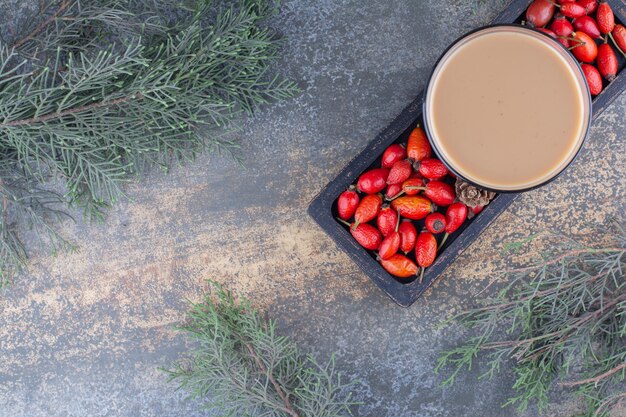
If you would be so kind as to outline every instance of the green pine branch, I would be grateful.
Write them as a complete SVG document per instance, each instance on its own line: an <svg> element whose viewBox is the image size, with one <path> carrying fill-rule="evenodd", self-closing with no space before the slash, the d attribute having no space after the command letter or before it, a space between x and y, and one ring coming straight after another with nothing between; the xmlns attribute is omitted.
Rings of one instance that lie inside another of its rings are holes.
<svg viewBox="0 0 626 417"><path fill-rule="evenodd" d="M189 392L191 398L201 399L207 407L217 409L224 415L231 416L237 415L289 417L336 417L350 415L350 407L353 403L348 392L354 383L343 383L340 375L335 369L333 357L326 365L319 364L312 356L304 354L288 337L277 335L276 324L273 320L267 320L244 299L227 291L217 283L211 283L215 293L207 295L202 302L192 305L187 315L187 322L179 328L197 347L185 358L166 371L170 380L178 383L179 387Z"/></svg>
<svg viewBox="0 0 626 417"><path fill-rule="evenodd" d="M516 392L503 406L514 405L522 412L535 402L542 411L548 404L549 394L557 384L563 388L571 389L584 399L587 405L585 416L606 416L616 403L626 398L626 276L624 271L626 259L626 233L622 225L617 223L611 226L609 233L615 236L615 245L598 248L587 247L569 239L558 239L567 243L548 253L541 259L526 266L507 271L502 276L510 281L495 297L484 301L481 305L451 318L447 323L459 323L471 329L472 334L464 344L440 354L436 370L450 369L450 374L443 382L443 386L453 384L464 369L470 369L479 360L488 368L479 378L492 378L500 372L503 364L512 364L515 380L513 388Z"/></svg>
<svg viewBox="0 0 626 417"><path fill-rule="evenodd" d="M191 160L198 152L236 149L236 144L219 132L237 130L240 114L252 112L260 105L293 96L298 90L294 83L275 73L273 66L280 53L280 40L263 22L277 11L277 3L271 0L208 1L204 0L188 1L181 8L178 1L147 2L136 0L64 0L54 4L47 3L21 37L8 44L0 43L0 164L8 168L0 180L10 184L16 171L39 188L45 188L49 177L62 178L67 185L63 201L83 208L88 217L99 218L107 208L124 196L123 186L130 174L139 174L148 167L158 165L166 169L172 162ZM0 283L24 265L27 252L21 241L19 228L0 219L3 240L0 252ZM5 204L4 211L28 218L32 213L15 210L14 204ZM42 222L32 217L31 222Z"/></svg>

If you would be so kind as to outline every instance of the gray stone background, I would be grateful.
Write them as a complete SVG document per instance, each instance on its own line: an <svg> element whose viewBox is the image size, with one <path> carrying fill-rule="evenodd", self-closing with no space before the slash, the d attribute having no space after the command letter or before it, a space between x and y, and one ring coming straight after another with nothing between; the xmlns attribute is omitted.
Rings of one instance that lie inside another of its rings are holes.
<svg viewBox="0 0 626 417"><path fill-rule="evenodd" d="M516 411L499 407L510 393L510 374L490 382L476 382L480 367L463 377L455 388L440 390L433 369L438 352L463 340L461 329L436 330L435 325L450 313L472 304L475 294L488 284L492 273L506 266L501 244L544 230L555 230L593 241L600 239L593 226L624 214L626 94L622 94L593 125L585 151L566 174L546 187L523 195L469 248L422 299L409 309L400 309L359 270L306 215L307 205L323 186L419 93L438 54L460 34L490 21L504 6L504 1L288 0L272 25L288 36L281 68L305 90L299 98L265 109L249 122L240 138L248 169L242 170L229 159L205 156L166 175L156 172L128 185L129 200L115 207L104 225L89 226L81 222L64 224L64 233L81 247L80 253L54 256L36 252L28 273L18 278L14 286L0 295L0 417L105 416L207 416L167 383L157 367L168 365L190 346L171 327L185 316L186 299L197 300L206 288L205 278L220 280L229 288L243 292L258 307L279 321L280 329L322 360L337 350L337 365L346 375L363 380L355 396L365 404L356 408L355 415L376 417L447 416L512 416ZM3 23L11 27L32 3L22 0L0 0ZM557 392L546 415L569 416L579 405ZM533 408L526 415L538 415Z"/></svg>

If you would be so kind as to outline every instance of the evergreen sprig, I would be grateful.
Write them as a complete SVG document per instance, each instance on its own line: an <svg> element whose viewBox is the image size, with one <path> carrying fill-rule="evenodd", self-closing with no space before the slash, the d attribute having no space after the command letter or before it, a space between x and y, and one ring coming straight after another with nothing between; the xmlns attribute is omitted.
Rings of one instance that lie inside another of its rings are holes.
<svg viewBox="0 0 626 417"><path fill-rule="evenodd" d="M616 224L611 227L615 234L615 245L598 248L591 248L571 240L546 254L541 260L503 273L510 283L480 306L453 317L445 323L457 322L473 329L473 333L463 345L444 352L440 356L436 370L451 368L452 372L443 382L444 386L453 384L462 369L470 369L477 360L486 358L487 370L479 378L492 378L499 372L503 363L512 362L515 379L513 388L518 392L502 406L515 405L523 412L532 402L537 402L541 411L549 402L549 394L556 384L575 389L587 402L586 416L605 416L616 403L626 398L626 278L624 269L626 258L626 234L622 225Z"/></svg>
<svg viewBox="0 0 626 417"><path fill-rule="evenodd" d="M279 55L280 43L273 31L262 23L276 12L278 5L274 0L196 1L90 0L64 0L56 3L45 2L32 27L24 28L22 38L0 42L0 149L2 213L0 217L0 283L24 266L27 252L20 239L20 224L29 224L44 232L60 247L67 246L53 229L50 219L58 214L58 203L70 203L84 208L89 217L100 218L103 210L123 196L122 186L130 174L139 174L146 166L157 165L167 168L172 162L186 160L205 150L233 150L237 145L223 136L223 129L237 129L237 115L251 112L259 105L292 96L297 90L294 83L272 72L272 64ZM66 193L55 196L44 188L50 178L61 178L66 183ZM21 190L17 195L9 189L18 183Z"/></svg>
<svg viewBox="0 0 626 417"><path fill-rule="evenodd" d="M179 327L197 346L187 358L182 360L166 371L170 379L178 382L179 387L190 392L190 397L202 400L206 406L220 411L225 416L312 417L336 417L350 415L351 404L349 390L354 383L343 383L340 374L335 370L333 357L327 364L321 365L311 355L306 355L288 338L277 334L275 321L265 319L250 304L248 300L236 296L216 283L211 283L215 293L206 295L203 301L192 305L187 317L187 323Z"/></svg>

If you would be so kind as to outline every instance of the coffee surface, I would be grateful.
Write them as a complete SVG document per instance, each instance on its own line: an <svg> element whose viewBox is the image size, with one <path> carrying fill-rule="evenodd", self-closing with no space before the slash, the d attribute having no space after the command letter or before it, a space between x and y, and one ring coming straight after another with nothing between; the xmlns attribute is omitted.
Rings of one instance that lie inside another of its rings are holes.
<svg viewBox="0 0 626 417"><path fill-rule="evenodd" d="M537 185L552 177L571 160L579 147L586 124L584 120L584 102L587 93L576 78L576 71L557 50L531 34L502 31L482 34L460 46L444 59L435 73L430 93L430 127L434 141L446 160L465 177L484 186L499 189L520 189Z"/></svg>

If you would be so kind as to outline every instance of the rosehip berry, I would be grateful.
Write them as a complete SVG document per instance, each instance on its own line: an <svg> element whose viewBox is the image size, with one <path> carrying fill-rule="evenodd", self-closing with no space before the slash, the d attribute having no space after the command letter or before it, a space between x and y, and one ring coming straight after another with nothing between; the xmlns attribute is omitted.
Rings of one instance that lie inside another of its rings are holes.
<svg viewBox="0 0 626 417"><path fill-rule="evenodd" d="M602 35L598 26L596 22L592 17L588 16L581 16L581 17L574 19L572 23L576 31L581 31L593 38L602 38Z"/></svg>
<svg viewBox="0 0 626 417"><path fill-rule="evenodd" d="M603 34L607 34L613 31L615 25L614 14L609 4L603 1L598 5L596 16L596 19L600 30Z"/></svg>
<svg viewBox="0 0 626 417"><path fill-rule="evenodd" d="M571 36L575 39L571 43L572 47L571 51L578 60L589 63L594 61L597 57L598 49L596 44L590 36L583 32L579 31L580 32L573 32Z"/></svg>
<svg viewBox="0 0 626 417"><path fill-rule="evenodd" d="M440 160L433 158L429 159L424 159L424 160L415 162L414 168L421 175L425 178L432 180L437 180L441 179L446 176L449 172L447 168Z"/></svg>
<svg viewBox="0 0 626 417"><path fill-rule="evenodd" d="M450 185L440 181L434 180L429 182L424 187L403 187L403 191L405 188L409 191L424 190L424 194L435 204L439 206L447 206L453 203L457 197L454 188Z"/></svg>
<svg viewBox="0 0 626 417"><path fill-rule="evenodd" d="M344 220L349 220L354 214L359 204L360 200L358 193L355 191L355 187L352 184L349 188L340 195L337 202L337 206L339 217Z"/></svg>
<svg viewBox="0 0 626 417"><path fill-rule="evenodd" d="M420 161L424 159L430 158L432 151L430 144L426 135L422 128L421 129L418 125L411 133L408 139L407 148L407 157L415 161Z"/></svg>
<svg viewBox="0 0 626 417"><path fill-rule="evenodd" d="M401 278L408 278L416 275L418 271L418 267L415 263L405 256L400 254L396 254L385 260L381 259L380 262L384 269L392 275Z"/></svg>
<svg viewBox="0 0 626 417"><path fill-rule="evenodd" d="M585 76L587 83L589 87L590 93L593 96L599 95L603 88L602 81L602 77L598 70L594 66L590 64L582 64L581 67Z"/></svg>
<svg viewBox="0 0 626 417"><path fill-rule="evenodd" d="M434 234L442 233L445 229L446 225L446 221L445 216L441 213L432 213L427 216L425 220L425 226L428 231Z"/></svg>
<svg viewBox="0 0 626 417"><path fill-rule="evenodd" d="M357 225L368 222L376 218L381 210L382 204L382 197L378 194L370 194L363 197L356 210L354 216L356 226Z"/></svg>
<svg viewBox="0 0 626 417"><path fill-rule="evenodd" d="M578 4L585 8L586 14L589 15L596 11L598 5L598 1L596 0L578 0Z"/></svg>
<svg viewBox="0 0 626 417"><path fill-rule="evenodd" d="M552 1L546 0L534 0L529 6L526 11L526 20L528 25L536 28L545 26L552 18L554 14L555 10L555 5Z"/></svg>
<svg viewBox="0 0 626 417"><path fill-rule="evenodd" d="M379 192L383 190L387 185L387 178L389 174L389 169L383 168L379 168L370 170L362 174L359 178L357 184L357 190L364 193L369 194L374 194Z"/></svg>
<svg viewBox="0 0 626 417"><path fill-rule="evenodd" d="M385 194L385 198L386 200L390 200L398 196L402 191L402 185L400 184L389 184L387 187Z"/></svg>
<svg viewBox="0 0 626 417"><path fill-rule="evenodd" d="M412 222L408 219L404 219L400 224L398 230L401 239L400 246L400 250L406 254L413 250L414 248L417 237L417 231L415 227Z"/></svg>
<svg viewBox="0 0 626 417"><path fill-rule="evenodd" d="M568 3L561 6L560 11L564 16L571 18L575 18L580 17L586 14L586 8L575 2L571 2L573 3Z"/></svg>
<svg viewBox="0 0 626 417"><path fill-rule="evenodd" d="M400 234L396 231L392 231L389 235L384 238L380 246L379 255L381 259L386 260L390 258L398 252L400 244Z"/></svg>
<svg viewBox="0 0 626 417"><path fill-rule="evenodd" d="M387 184L400 184L409 178L412 172L412 164L409 159L405 159L394 163L388 175Z"/></svg>
<svg viewBox="0 0 626 417"><path fill-rule="evenodd" d="M402 145L398 144L392 144L385 150L383 154L381 163L383 168L391 168L394 164L396 162L407 158L407 154L406 150Z"/></svg>
<svg viewBox="0 0 626 417"><path fill-rule="evenodd" d="M392 209L387 205L384 205L378 214L376 223L378 228L381 232L384 237L388 236L392 232L396 229L398 222L398 215L396 211Z"/></svg>
<svg viewBox="0 0 626 417"><path fill-rule="evenodd" d="M351 224L339 218L338 219L339 221L349 227L350 233L359 244L366 249L375 251L379 249L382 240L382 236L380 232L373 226L369 224L365 223L356 225L356 223Z"/></svg>
<svg viewBox="0 0 626 417"><path fill-rule="evenodd" d="M598 48L597 67L601 75L610 82L615 79L618 68L618 63L617 58L613 50L610 45L605 43L606 44L601 44Z"/></svg>
<svg viewBox="0 0 626 417"><path fill-rule="evenodd" d="M613 30L609 35L613 41L615 45L626 58L626 27L618 23Z"/></svg>
<svg viewBox="0 0 626 417"><path fill-rule="evenodd" d="M421 220L434 211L433 203L426 197L419 195L414 196L402 196L392 201L391 204L392 209L399 211L400 216L408 219L417 220Z"/></svg>

